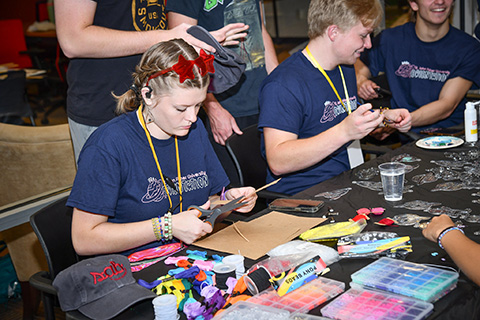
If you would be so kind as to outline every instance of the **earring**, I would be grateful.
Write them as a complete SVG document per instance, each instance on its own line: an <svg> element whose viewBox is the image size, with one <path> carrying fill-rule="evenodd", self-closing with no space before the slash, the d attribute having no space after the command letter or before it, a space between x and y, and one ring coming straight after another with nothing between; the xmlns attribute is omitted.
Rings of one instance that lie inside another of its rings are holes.
<svg viewBox="0 0 480 320"><path fill-rule="evenodd" d="M154 118L150 110L150 108L147 108L146 120L146 124L148 124L154 122Z"/></svg>

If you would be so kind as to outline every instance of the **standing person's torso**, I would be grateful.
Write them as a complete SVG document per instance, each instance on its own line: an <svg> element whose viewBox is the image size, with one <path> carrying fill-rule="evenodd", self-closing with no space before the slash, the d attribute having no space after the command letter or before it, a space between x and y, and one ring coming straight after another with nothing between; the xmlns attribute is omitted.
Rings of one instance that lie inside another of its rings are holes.
<svg viewBox="0 0 480 320"><path fill-rule="evenodd" d="M249 67L235 86L225 92L215 95L216 99L235 117L251 116L259 113L258 98L258 94L261 83L267 75L264 60ZM200 0L172 0L167 2L166 8L167 12L175 12L197 20L197 24L209 31L213 31L222 28L225 24L225 12L229 10L229 6L233 0L212 0L208 1ZM247 45L255 32L256 38L261 37L262 28L262 24L260 16L260 0L250 0L248 8L256 11L249 17L256 17L249 20L250 31L246 39L237 46L227 48L232 49L241 55L247 63L256 59L256 54L252 54L249 50ZM240 20L233 20L230 22L247 22ZM261 39L261 43L264 57L263 39Z"/></svg>
<svg viewBox="0 0 480 320"><path fill-rule="evenodd" d="M120 95L127 91L132 83L131 75L141 58L141 54L124 57L95 59L91 58L75 58L70 61L67 72L68 89L67 102L67 112L70 119L85 125L98 126L115 117L116 103L111 93ZM98 0L93 25L124 31L144 31L160 29L167 29L165 7L162 0L154 1L132 0Z"/></svg>

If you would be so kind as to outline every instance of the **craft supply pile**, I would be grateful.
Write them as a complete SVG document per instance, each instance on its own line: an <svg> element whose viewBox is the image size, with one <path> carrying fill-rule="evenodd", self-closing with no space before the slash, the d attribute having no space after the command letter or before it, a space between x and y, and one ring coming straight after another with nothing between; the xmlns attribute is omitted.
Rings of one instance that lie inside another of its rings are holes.
<svg viewBox="0 0 480 320"><path fill-rule="evenodd" d="M441 151L445 159L431 161L424 172L418 172L421 159L407 154L400 154L386 161L391 166L399 162L402 176L403 194L412 193L414 200L394 201L384 196L379 167L374 165L353 171L354 180L339 188L318 193L308 199L281 199L271 204L271 210L250 221L237 221L196 242L190 248L181 243L168 243L155 248L133 253L128 257L131 271L140 275L149 270L164 270L165 274L158 274L153 281L146 281L137 276L137 283L157 295L152 301L156 319L274 319L423 319L434 311L434 303L456 289L459 275L456 269L440 264L435 265L409 262L409 255L416 250L409 235L420 234L434 215L445 214L454 219L456 228L463 228L465 222L475 225L480 219L469 207L451 208L439 202L425 201L418 191L430 186L429 192L449 192L467 189L472 191L472 205L480 204L480 152L477 147L464 152ZM349 283L330 278L343 260L368 262L360 268L348 273ZM363 203L374 204L347 210L342 198L353 190L361 190ZM438 251L443 251L440 237Z"/></svg>
<svg viewBox="0 0 480 320"><path fill-rule="evenodd" d="M337 319L398 319L408 315L408 319L421 319L433 310L433 303L456 287L458 272L407 262L403 260L412 249L409 236L400 236L393 232L362 232L368 222L366 217L373 212L379 215L383 208L363 209L350 221L325 224L302 233L299 240L293 240L278 246L269 251L266 258L262 259L246 270L244 263L244 257L240 255L208 255L207 251L185 249L186 256L169 256L164 259L157 257L157 263L163 263L172 267L167 274L150 283L140 280L139 284L153 291L160 296L170 296L170 309L179 310L168 319L176 319L183 312L188 319L273 319L321 319L320 315L315 317L306 313L326 302L331 302L320 309L321 315ZM342 259L367 258L377 259L351 276L350 289L345 292L346 283L328 278L329 266ZM159 309L159 301L155 299L153 303L159 319L165 319L167 306L165 301ZM337 241L337 250L324 244L333 239ZM146 261L150 264L154 258L151 251ZM138 259L138 253L130 258ZM131 267L139 270L138 264ZM167 251L156 249L163 254Z"/></svg>
<svg viewBox="0 0 480 320"><path fill-rule="evenodd" d="M378 223L386 226L397 223L412 226L423 221L415 216L384 218L386 211L384 207L359 208L348 221L332 221L327 218L338 215L333 208L328 206L321 225L302 232L297 239L279 245L267 252L267 256L246 270L243 255L208 255L207 251L183 249L181 244L176 244L176 248L170 246L167 251L159 248L146 253L137 253L131 256L133 269L141 270L138 259L143 255L147 264L162 263L172 267L168 273L149 283L139 279L139 284L153 291L160 296L171 295L171 304L179 311L170 318L175 320L182 312L187 319L269 319L321 319L320 315L336 319L421 319L432 312L434 302L456 288L458 272L404 261L412 249L410 238L388 230L363 232L373 216L380 217ZM346 284L328 277L329 267L340 259L372 258L372 262L351 276L350 289L346 291ZM306 313L320 306L319 314L315 316ZM170 256L182 248L187 255ZM165 311L160 311L159 318L165 319ZM417 203L421 208L425 208L425 203ZM329 246L333 240L335 246ZM168 253L166 258L159 258ZM162 253L156 256L155 252Z"/></svg>

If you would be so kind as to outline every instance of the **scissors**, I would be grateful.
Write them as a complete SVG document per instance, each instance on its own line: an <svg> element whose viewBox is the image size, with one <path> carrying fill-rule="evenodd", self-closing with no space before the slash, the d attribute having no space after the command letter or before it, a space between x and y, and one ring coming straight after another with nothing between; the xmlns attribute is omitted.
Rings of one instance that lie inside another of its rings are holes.
<svg viewBox="0 0 480 320"><path fill-rule="evenodd" d="M205 218L203 222L209 223L213 228L216 220L220 215L224 213L236 209L247 203L245 202L238 202L244 198L244 196L242 196L233 200L232 200L224 205L217 207L213 209L204 209L198 206L194 205L190 206L188 210L196 209L201 213L198 216L198 218Z"/></svg>

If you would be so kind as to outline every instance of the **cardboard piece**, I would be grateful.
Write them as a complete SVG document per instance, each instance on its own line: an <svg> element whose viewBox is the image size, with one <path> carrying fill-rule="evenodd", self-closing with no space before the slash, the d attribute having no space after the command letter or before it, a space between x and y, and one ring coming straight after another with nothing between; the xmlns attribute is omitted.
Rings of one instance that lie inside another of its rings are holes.
<svg viewBox="0 0 480 320"><path fill-rule="evenodd" d="M287 242L297 237L302 233L318 225L328 219L315 217L301 217L274 211L248 222L240 221L192 244L193 245L213 250L235 254L240 254L248 258L255 260L259 259L269 251L279 245Z"/></svg>

